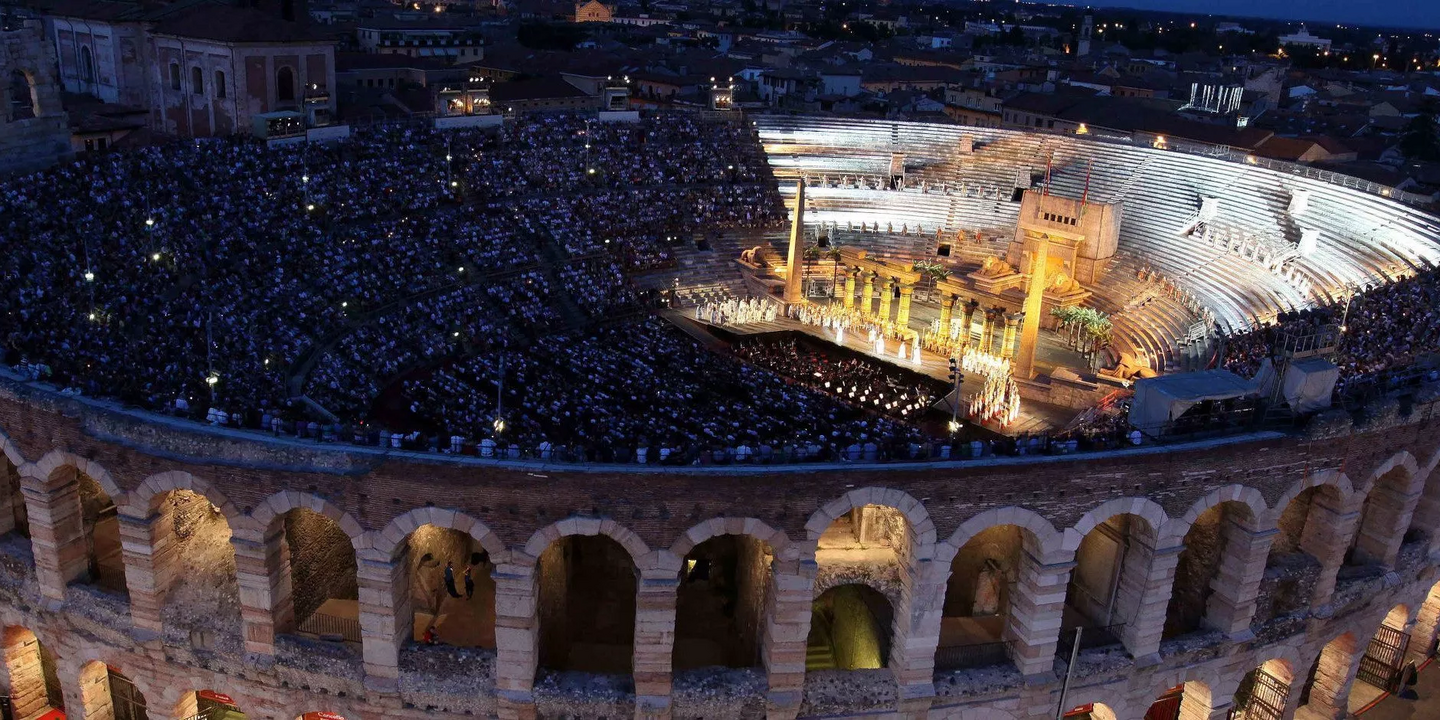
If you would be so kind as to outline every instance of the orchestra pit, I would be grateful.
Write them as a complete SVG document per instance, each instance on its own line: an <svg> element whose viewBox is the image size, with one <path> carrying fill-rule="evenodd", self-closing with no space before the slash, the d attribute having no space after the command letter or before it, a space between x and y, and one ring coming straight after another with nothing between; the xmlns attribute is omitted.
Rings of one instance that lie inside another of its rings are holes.
<svg viewBox="0 0 1440 720"><path fill-rule="evenodd" d="M355 720L477 716L501 718L850 718L1182 720L1337 720L1405 687L1409 668L1433 656L1440 623L1440 280L1440 220L1396 200L1395 188L1181 143L823 117L663 112L618 121L568 114L509 117L493 128L441 130L415 123L359 129L340 141L270 146L244 138L175 141L103 154L0 182L4 366L0 373L0 604L3 710L10 718Z"/></svg>

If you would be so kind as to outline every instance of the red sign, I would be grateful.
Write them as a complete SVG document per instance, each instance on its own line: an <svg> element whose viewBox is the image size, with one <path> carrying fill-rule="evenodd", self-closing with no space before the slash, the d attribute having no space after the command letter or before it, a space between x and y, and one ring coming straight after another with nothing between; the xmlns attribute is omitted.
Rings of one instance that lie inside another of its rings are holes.
<svg viewBox="0 0 1440 720"><path fill-rule="evenodd" d="M63 710L53 709L37 717L36 720L66 720L67 716Z"/></svg>
<svg viewBox="0 0 1440 720"><path fill-rule="evenodd" d="M344 717L336 713L328 711L309 712L301 716L302 720L345 720Z"/></svg>
<svg viewBox="0 0 1440 720"><path fill-rule="evenodd" d="M226 705L235 706L233 699L227 695L221 694L213 691L205 690L197 691L197 696L202 699Z"/></svg>

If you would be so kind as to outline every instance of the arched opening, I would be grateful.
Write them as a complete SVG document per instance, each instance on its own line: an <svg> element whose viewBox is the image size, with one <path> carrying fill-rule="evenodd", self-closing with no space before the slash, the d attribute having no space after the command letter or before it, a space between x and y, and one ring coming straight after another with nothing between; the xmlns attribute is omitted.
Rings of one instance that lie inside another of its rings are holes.
<svg viewBox="0 0 1440 720"><path fill-rule="evenodd" d="M853 594L858 593L876 620L885 623L879 631L886 653L892 648L904 649L904 628L894 624L900 618L889 599L903 597L909 588L914 571L912 566L917 539L907 517L895 507L867 504L851 509L833 520L817 539L816 561L820 578L852 578L858 576L873 578L883 588L880 592L884 603L875 602L868 592L857 589L847 592L848 597L842 600L841 610L847 612L855 607ZM824 667L826 662L824 648L829 645L833 656L834 639L824 624L831 617L824 612L833 609L830 604L820 604L823 594L817 599L808 641L812 658L807 660L807 668ZM889 666L891 660L887 655L877 667Z"/></svg>
<svg viewBox="0 0 1440 720"><path fill-rule="evenodd" d="M1182 717L1189 718L1210 718L1212 698L1210 688L1204 683L1196 681L1187 681L1166 690L1155 699L1145 713L1142 720L1178 720Z"/></svg>
<svg viewBox="0 0 1440 720"><path fill-rule="evenodd" d="M84 666L80 672L81 698L85 718L100 720L148 720L146 709L146 700L134 683L117 668L98 661L92 661Z"/></svg>
<svg viewBox="0 0 1440 720"><path fill-rule="evenodd" d="M1134 620L1143 601L1145 579L1156 532L1147 521L1137 515L1121 514L1112 517L1097 525L1083 537L1076 553L1076 565L1070 576L1062 618L1062 625L1057 651L1067 659L1074 646L1076 628L1081 628L1080 645L1081 650L1120 645L1128 623Z"/></svg>
<svg viewBox="0 0 1440 720"><path fill-rule="evenodd" d="M1246 674L1239 684L1233 699L1231 720L1281 720L1289 701L1294 669L1288 661L1279 658L1266 661Z"/></svg>
<svg viewBox="0 0 1440 720"><path fill-rule="evenodd" d="M11 716L18 718L35 717L49 710L64 710L64 700L57 674L54 656L43 646L33 632L23 627L11 626L4 629L4 659L10 684L5 693L9 696Z"/></svg>
<svg viewBox="0 0 1440 720"><path fill-rule="evenodd" d="M426 524L412 532L403 546L412 606L413 639L425 642L428 630L432 642L463 647L495 648L495 585L492 575L494 566L486 549L471 535L452 529Z"/></svg>
<svg viewBox="0 0 1440 720"><path fill-rule="evenodd" d="M1162 637L1166 639L1200 630L1210 614L1210 606L1219 582L1222 563L1228 553L1233 553L1241 544L1232 542L1238 533L1247 533L1255 521L1254 514L1247 505L1237 502L1225 502L1209 508L1197 517L1182 540L1183 549L1179 555ZM1232 562L1243 563L1245 558L1232 558ZM1210 622L1208 626L1213 627L1218 623Z"/></svg>
<svg viewBox="0 0 1440 720"><path fill-rule="evenodd" d="M173 62L169 64L169 77L171 89L178 92L181 88L182 78L180 64Z"/></svg>
<svg viewBox="0 0 1440 720"><path fill-rule="evenodd" d="M278 599L276 632L297 632L302 635L336 642L360 643L361 639L359 620L357 564L352 542L336 521L320 513L304 508L294 508L283 515L283 539L288 560L290 596L287 609L282 598Z"/></svg>
<svg viewBox="0 0 1440 720"><path fill-rule="evenodd" d="M212 690L200 690L183 694L177 703L173 717L185 720L242 720L246 717L234 700L229 696Z"/></svg>
<svg viewBox="0 0 1440 720"><path fill-rule="evenodd" d="M1344 540L1335 538L1338 522L1335 518L1341 506L1342 499L1336 487L1327 484L1309 488L1300 493L1286 505L1277 521L1277 533L1272 539L1254 619L1259 624L1307 610L1322 570L1322 560L1333 550L1338 555L1339 549L1334 546Z"/></svg>
<svg viewBox="0 0 1440 720"><path fill-rule="evenodd" d="M767 543L747 535L728 534L712 538L694 547L684 558L677 593L677 607L673 667L677 670L714 666L731 667L752 667L759 664L767 595L771 592L770 581L774 552Z"/></svg>
<svg viewBox="0 0 1440 720"><path fill-rule="evenodd" d="M637 571L629 552L615 540L606 536L567 536L552 542L539 559L540 666L547 669L619 674L630 674L633 663L634 628L636 615Z"/></svg>
<svg viewBox="0 0 1440 720"><path fill-rule="evenodd" d="M1413 628L1409 652L1411 659L1418 663L1435 654L1437 646L1437 637L1440 637L1440 583L1436 583L1428 593L1418 612Z"/></svg>
<svg viewBox="0 0 1440 720"><path fill-rule="evenodd" d="M1376 479L1363 504L1345 559L1345 565L1351 567L1392 566L1409 527L1414 508L1408 493L1411 476L1407 469L1397 466Z"/></svg>
<svg viewBox="0 0 1440 720"><path fill-rule="evenodd" d="M88 83L94 81L93 57L89 46L82 45L80 49L80 73L82 81Z"/></svg>
<svg viewBox="0 0 1440 720"><path fill-rule="evenodd" d="M1062 716L1068 720L1117 720L1117 715L1112 708L1102 703L1093 703L1074 707Z"/></svg>
<svg viewBox="0 0 1440 720"><path fill-rule="evenodd" d="M807 641L806 670L840 669L845 670L877 669L887 667L890 650L894 613L890 600L874 588L859 584L847 584L829 588L813 601L810 631Z"/></svg>
<svg viewBox="0 0 1440 720"><path fill-rule="evenodd" d="M943 603L940 636L935 663L936 670L945 671L1002 664L1009 660L1007 627L1009 623L1012 592L1026 560L1025 547L1030 546L1032 555L1038 551L1038 540L1027 530L1015 524L988 528L976 534L961 547L952 561Z"/></svg>
<svg viewBox="0 0 1440 720"><path fill-rule="evenodd" d="M295 83L294 72L289 66L282 66L277 70L276 77L276 91L277 99L283 102L295 100Z"/></svg>
<svg viewBox="0 0 1440 720"><path fill-rule="evenodd" d="M1355 672L1355 681L1347 701L1348 709L1353 712L1368 705L1385 693L1399 691L1402 671L1406 662L1410 641L1410 608L1402 604L1393 607L1371 637L1364 648Z"/></svg>
<svg viewBox="0 0 1440 720"><path fill-rule="evenodd" d="M1348 632L1328 642L1311 667L1307 678L1300 691L1299 703L1301 707L1308 707L1323 717L1332 716L1346 708L1353 678L1354 666L1358 663L1360 650L1357 640L1353 634Z"/></svg>
<svg viewBox="0 0 1440 720"><path fill-rule="evenodd" d="M21 488L20 476L17 468L7 457L0 461L0 536L12 535L28 539L30 535L27 508Z"/></svg>
<svg viewBox="0 0 1440 720"><path fill-rule="evenodd" d="M127 592L124 563L117 506L99 483L87 475L77 472L79 481L78 486L81 514L81 528L85 546L86 564L78 575L67 579L77 582L89 584L111 593L123 594Z"/></svg>
<svg viewBox="0 0 1440 720"><path fill-rule="evenodd" d="M192 67L191 76L191 90L192 94L202 96L204 95L204 80L203 71L199 66Z"/></svg>
<svg viewBox="0 0 1440 720"><path fill-rule="evenodd" d="M164 627L187 633L190 644L208 648L215 645L217 630L232 638L237 645L241 619L234 547L231 543L231 528L222 511L205 496L187 489L176 489L154 496L150 502L148 522L152 547L152 573L157 599L163 608L162 617Z"/></svg>
<svg viewBox="0 0 1440 720"><path fill-rule="evenodd" d="M19 121L33 118L39 115L32 79L28 73L17 69L10 73L9 101L10 109L9 116L11 121Z"/></svg>
<svg viewBox="0 0 1440 720"><path fill-rule="evenodd" d="M224 71L217 70L214 74L214 94L216 98L223 99L227 97L226 78Z"/></svg>

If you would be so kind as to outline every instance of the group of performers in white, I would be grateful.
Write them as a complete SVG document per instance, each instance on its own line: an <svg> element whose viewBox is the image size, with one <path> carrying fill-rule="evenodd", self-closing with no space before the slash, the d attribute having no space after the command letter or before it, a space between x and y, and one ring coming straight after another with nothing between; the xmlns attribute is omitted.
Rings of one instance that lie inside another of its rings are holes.
<svg viewBox="0 0 1440 720"><path fill-rule="evenodd" d="M778 315L778 308L776 304L757 297L737 298L731 297L726 299L709 301L698 304L695 309L695 320L717 325L741 325L775 321Z"/></svg>

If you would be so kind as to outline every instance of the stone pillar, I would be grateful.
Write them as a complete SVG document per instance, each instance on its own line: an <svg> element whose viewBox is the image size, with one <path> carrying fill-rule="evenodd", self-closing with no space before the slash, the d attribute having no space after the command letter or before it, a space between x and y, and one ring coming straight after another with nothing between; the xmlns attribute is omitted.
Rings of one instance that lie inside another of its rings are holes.
<svg viewBox="0 0 1440 720"><path fill-rule="evenodd" d="M152 512L147 517L135 517L122 512L118 516L127 591L129 595L132 624L141 637L157 638L162 631L161 611L165 594L170 585L173 550L173 518L163 510Z"/></svg>
<svg viewBox="0 0 1440 720"><path fill-rule="evenodd" d="M986 311L984 315L981 336L979 344L979 351L983 353L990 353L992 350L992 340L994 332L994 320L992 312Z"/></svg>
<svg viewBox="0 0 1440 720"><path fill-rule="evenodd" d="M765 599L765 624L762 639L762 658L767 677L766 720L794 720L802 703L806 666L806 653L814 596L814 584L818 568L812 559L798 562L776 561L771 578L771 585Z"/></svg>
<svg viewBox="0 0 1440 720"><path fill-rule="evenodd" d="M873 313L872 306L872 299L874 291L874 278L873 273L866 273L864 279L861 300L861 311L862 315L870 315Z"/></svg>
<svg viewBox="0 0 1440 720"><path fill-rule="evenodd" d="M15 514L16 506L24 502L21 488L19 475L17 469L6 460L0 460L0 535L8 534L16 529Z"/></svg>
<svg viewBox="0 0 1440 720"><path fill-rule="evenodd" d="M955 296L947 294L942 300L940 312L940 324L941 332L944 337L948 337L950 332L950 327L952 323L954 305L956 300Z"/></svg>
<svg viewBox="0 0 1440 720"><path fill-rule="evenodd" d="M111 695L107 667L101 663L92 663L82 667L78 674L77 683L79 688L81 716L84 720L115 720L115 712ZM70 708L67 698L67 710Z"/></svg>
<svg viewBox="0 0 1440 720"><path fill-rule="evenodd" d="M199 716L198 699L196 692L190 691L183 694L176 704L173 717L178 718L196 718Z"/></svg>
<svg viewBox="0 0 1440 720"><path fill-rule="evenodd" d="M12 628L5 633L4 662L0 669L0 687L9 688L13 718L27 718L38 715L50 706L42 666L38 639L32 632L18 628Z"/></svg>
<svg viewBox="0 0 1440 720"><path fill-rule="evenodd" d="M1158 653L1179 558L1184 545L1154 548L1155 539L1131 530L1127 532L1129 547L1123 560L1115 605L1115 618L1126 620L1119 634L1127 650L1142 667L1157 664L1161 660ZM1132 528L1136 521L1132 518L1130 522Z"/></svg>
<svg viewBox="0 0 1440 720"><path fill-rule="evenodd" d="M1309 696L1309 702L1294 716L1299 720L1340 720L1348 716L1348 700L1368 638L1358 641L1351 636L1350 642L1336 640L1322 650Z"/></svg>
<svg viewBox="0 0 1440 720"><path fill-rule="evenodd" d="M66 584L86 574L88 567L88 550L84 535L82 511L79 495L79 473L73 466L64 466L54 469L47 478L22 476L22 488L29 515L32 548L36 566L37 581L42 599L55 604L64 601Z"/></svg>
<svg viewBox="0 0 1440 720"><path fill-rule="evenodd" d="M363 556L357 557L358 603L366 689L383 694L398 692L398 664L400 648L413 637L413 610L409 582L408 543L402 543L397 557L390 559Z"/></svg>
<svg viewBox="0 0 1440 720"><path fill-rule="evenodd" d="M1236 641L1246 641L1254 636L1250 629L1256 610L1259 587L1264 575L1271 542L1279 531L1275 528L1258 532L1252 531L1226 518L1222 526L1223 548L1216 574L1210 585L1212 592L1207 601L1205 623Z"/></svg>
<svg viewBox="0 0 1440 720"><path fill-rule="evenodd" d="M1419 491L1409 494L1403 493L1388 485L1378 485L1369 493L1362 519L1355 540L1355 556L1358 561L1380 564L1388 568L1393 567L1421 495Z"/></svg>
<svg viewBox="0 0 1440 720"><path fill-rule="evenodd" d="M1186 683L1177 720L1230 720L1230 715L1234 707L1232 702L1215 705L1210 700L1211 693L1199 683ZM1196 696L1193 700L1192 693Z"/></svg>
<svg viewBox="0 0 1440 720"><path fill-rule="evenodd" d="M537 565L507 564L497 565L492 575L495 582L496 629L495 634L497 647L496 686L499 720L534 720L536 716L533 687L539 657L538 596Z"/></svg>
<svg viewBox="0 0 1440 720"><path fill-rule="evenodd" d="M1435 585L1431 590L1417 613L1406 657L1418 665L1426 658L1440 631L1440 585Z"/></svg>
<svg viewBox="0 0 1440 720"><path fill-rule="evenodd" d="M856 285L857 285L855 273L851 272L846 274L845 285L844 308L848 310L854 307L855 301Z"/></svg>
<svg viewBox="0 0 1440 720"><path fill-rule="evenodd" d="M973 304L966 304L964 311L964 325L962 333L962 345L968 347L972 341L972 332L974 316L977 306Z"/></svg>
<svg viewBox="0 0 1440 720"><path fill-rule="evenodd" d="M950 569L949 564L926 559L915 561L914 575L907 587L908 612L903 637L897 636L892 651L894 672L899 685L900 699L899 708L902 716L922 720L926 717L935 695L934 680L934 662L939 639L946 587Z"/></svg>
<svg viewBox="0 0 1440 720"><path fill-rule="evenodd" d="M1005 324L1003 335L1002 345L1000 354L1002 358L1009 358L1013 357L1015 348L1014 348L1018 328L1023 315L1019 313L1009 313L1004 316Z"/></svg>
<svg viewBox="0 0 1440 720"><path fill-rule="evenodd" d="M894 291L896 284L895 280L891 279L886 282L882 294L877 312L881 323L886 323L891 322L894 302Z"/></svg>
<svg viewBox="0 0 1440 720"><path fill-rule="evenodd" d="M803 301L803 290L804 236L805 182L803 177L798 180L795 210L790 234L787 258L787 271L784 297L785 303L798 303Z"/></svg>
<svg viewBox="0 0 1440 720"><path fill-rule="evenodd" d="M1031 261L1025 301L1023 308L1024 316L1033 320L1022 325L1019 347L1014 365L1014 376L1021 380L1030 380L1034 375L1034 362L1040 322L1042 316L1045 281L1045 270L1048 265L1048 240L1042 237L1035 241L1035 250Z"/></svg>
<svg viewBox="0 0 1440 720"><path fill-rule="evenodd" d="M1317 579L1311 608L1319 608L1329 603L1334 591L1338 571L1344 561L1344 556L1359 520L1359 512L1351 507L1335 506L1330 493L1314 493L1308 516L1299 545L1300 549L1308 553L1321 564L1321 571Z"/></svg>
<svg viewBox="0 0 1440 720"><path fill-rule="evenodd" d="M1070 573L1076 564L1070 559L1060 560L1057 553L1045 559L1036 556L1037 548L1025 547L1022 554L1017 582L1010 600L1010 613L1003 637L1012 643L1014 660L1019 671L1026 677L1044 679L1052 675L1055 656ZM1027 537L1026 546L1031 545Z"/></svg>
<svg viewBox="0 0 1440 720"><path fill-rule="evenodd" d="M900 288L899 306L897 311L896 324L902 328L907 328L909 323L913 290L913 285L907 284L903 284Z"/></svg>
<svg viewBox="0 0 1440 720"><path fill-rule="evenodd" d="M663 720L671 716L672 672L672 658L676 627L676 610L679 567L661 567L642 570L637 590L633 656L633 669L636 698L635 720Z"/></svg>
<svg viewBox="0 0 1440 720"><path fill-rule="evenodd" d="M269 656L275 653L274 643L276 633L291 631L295 621L291 591L292 583L288 544L284 536L283 521L277 519L260 539L242 537L238 530L234 531L231 541L235 554L245 651Z"/></svg>

